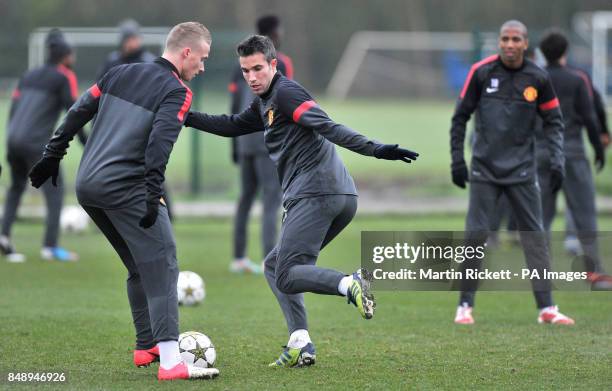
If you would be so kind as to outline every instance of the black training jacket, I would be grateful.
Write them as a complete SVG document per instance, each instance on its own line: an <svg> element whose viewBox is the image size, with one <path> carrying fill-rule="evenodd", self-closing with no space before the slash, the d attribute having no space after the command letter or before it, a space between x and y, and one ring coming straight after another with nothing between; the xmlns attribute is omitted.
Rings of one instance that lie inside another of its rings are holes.
<svg viewBox="0 0 612 391"><path fill-rule="evenodd" d="M304 88L296 82L276 73L267 92L253 100L250 106L239 114L229 115L211 115L200 113L189 113L186 125L211 133L227 137L235 137L263 130L265 143L270 157L276 165L283 192L283 201L315 196L340 194L353 195L357 194L353 180L335 149L334 144L367 156L373 156L375 150L380 144L330 119Z"/></svg>
<svg viewBox="0 0 612 391"><path fill-rule="evenodd" d="M566 158L586 158L583 142L582 129L586 127L589 140L595 149L602 150L599 126L594 108L593 91L586 76L571 68L559 65L551 65L546 68L558 97L565 125L564 136L564 151ZM540 160L548 157L548 152L542 134L538 131L538 154Z"/></svg>
<svg viewBox="0 0 612 391"><path fill-rule="evenodd" d="M451 136L451 153L453 165L462 164L464 157L464 142L466 125L472 113L476 112L476 123L470 174L470 181L488 182L503 185L534 182L536 178L535 132L537 116L542 117L544 134L551 161L551 168L563 172L564 165L563 144L563 120L557 98L547 72L526 58L519 69L510 69L504 66L497 54L484 59L472 66L462 90L452 119Z"/></svg>
<svg viewBox="0 0 612 391"><path fill-rule="evenodd" d="M71 107L78 97L78 88L76 75L71 69L63 65L47 64L29 71L20 79L16 88L13 92L12 97L8 124L7 145L9 152L22 151L36 153L41 153L51 134L61 113Z"/></svg>
<svg viewBox="0 0 612 391"><path fill-rule="evenodd" d="M192 93L179 77L176 69L171 63L160 57L153 62L122 65L113 68L84 94L79 99L68 112L65 119L45 148L45 156L62 157L77 129L89 121L97 114L96 120L82 157L77 177L76 188L80 204L107 209L124 208L145 200L152 201L163 196L162 187L166 165L173 146L178 136L191 105Z"/></svg>

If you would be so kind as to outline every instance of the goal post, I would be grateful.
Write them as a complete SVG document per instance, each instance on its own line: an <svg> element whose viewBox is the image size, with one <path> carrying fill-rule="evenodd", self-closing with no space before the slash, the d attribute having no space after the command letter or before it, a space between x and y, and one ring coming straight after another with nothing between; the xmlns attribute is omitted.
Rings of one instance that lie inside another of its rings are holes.
<svg viewBox="0 0 612 391"><path fill-rule="evenodd" d="M597 11L592 14L592 44L593 84L601 93L609 104L611 96L610 85L610 71L612 54L609 49L610 43L609 38L612 27L612 11Z"/></svg>
<svg viewBox="0 0 612 391"><path fill-rule="evenodd" d="M468 32L390 31L360 31L353 34L348 43L328 85L327 94L333 98L344 99L361 83L369 84L366 88L374 90L387 87L408 89L412 86L421 93L432 95L445 88L443 78L449 77L448 73L456 73L456 67L443 65L463 63L467 66L473 62L475 50L486 52L495 47L495 36L490 33L477 34Z"/></svg>
<svg viewBox="0 0 612 391"><path fill-rule="evenodd" d="M94 47L107 48L110 50L116 49L121 37L120 27L59 27L68 42L77 49L80 47ZM50 27L42 27L34 30L29 37L28 60L28 67L29 69L42 65L45 60L45 40L47 35L51 29ZM165 44L166 37L171 27L141 27L139 30L142 40L143 46L149 47L153 47L161 53Z"/></svg>

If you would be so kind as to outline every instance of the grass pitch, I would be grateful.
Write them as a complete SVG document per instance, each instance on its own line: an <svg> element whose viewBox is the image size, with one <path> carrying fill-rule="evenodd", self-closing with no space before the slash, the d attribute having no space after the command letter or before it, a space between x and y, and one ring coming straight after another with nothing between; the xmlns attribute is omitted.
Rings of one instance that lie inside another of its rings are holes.
<svg viewBox="0 0 612 391"><path fill-rule="evenodd" d="M134 338L125 290L125 269L102 235L94 230L83 235L65 235L62 241L65 246L80 253L81 261L74 264L45 263L37 259L42 228L36 221L16 223L14 242L28 257L26 264L0 264L0 389L21 389L29 386L12 387L5 381L7 372L66 372L67 383L45 386L60 389L208 389L212 390L259 389L376 389L497 389L612 389L612 295L608 293L556 292L555 297L562 310L577 320L575 327L551 327L536 324L536 311L529 292L481 292L477 299L477 324L472 327L459 327L452 323L457 297L457 292L377 292L378 305L376 317L370 321L362 320L355 309L341 298L306 294L311 334L317 349L317 364L312 368L292 370L270 369L265 366L278 356L287 337L282 315L262 276L237 276L229 273L231 221L211 219L178 221L175 229L181 270L193 270L205 278L207 297L201 306L180 309L181 330L199 330L210 336L217 348L220 377L212 381L195 381L158 384L156 377L157 363L151 368L141 369L133 367L130 356ZM351 272L359 266L361 230L408 230L461 229L464 219L460 216L431 215L418 217L394 217L358 218L321 254L319 265ZM251 226L251 257L257 259L259 252L256 226ZM600 218L601 230L611 230L612 218Z"/></svg>

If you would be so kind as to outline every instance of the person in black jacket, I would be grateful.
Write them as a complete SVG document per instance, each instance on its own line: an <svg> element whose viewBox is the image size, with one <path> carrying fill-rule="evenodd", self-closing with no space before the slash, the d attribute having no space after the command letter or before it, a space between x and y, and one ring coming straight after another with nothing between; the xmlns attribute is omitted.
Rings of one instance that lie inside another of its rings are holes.
<svg viewBox="0 0 612 391"><path fill-rule="evenodd" d="M541 117L543 121L543 136L550 154L550 186L553 192L561 188L564 173L563 136L563 121L557 98L547 73L524 56L528 43L527 30L522 22L511 20L501 26L499 40L499 54L491 56L473 65L463 87L452 119L451 136L452 182L464 189L469 178L470 185L469 207L466 219L466 232L468 244L483 245L490 229L490 221L502 193L507 196L517 222L528 268L537 271L542 277L544 269L550 269L550 258L543 226L539 187L536 172L536 159L534 151L536 117ZM550 280L544 278L531 280L536 303L539 310L538 323L574 324L573 320L559 312L552 300ZM461 293L454 323L465 324L475 323L472 313L478 280L466 278L466 270L480 269L482 261L476 259L463 262L461 268L464 277L461 281ZM466 123L475 111L477 118L471 165L469 171L464 159L464 143Z"/></svg>
<svg viewBox="0 0 612 391"><path fill-rule="evenodd" d="M593 85L591 78L584 70L577 68L571 68L579 74L588 85L592 95L594 107L600 132L600 137L602 145L606 150L609 146L610 142L610 132L608 126L607 114L601 93ZM584 254L577 236L576 227L570 210L566 208L565 215L565 228L566 234L564 242L564 248L570 255L577 256Z"/></svg>
<svg viewBox="0 0 612 391"><path fill-rule="evenodd" d="M354 304L363 318L370 319L374 316L375 302L369 288L372 275L362 268L350 275L316 266L319 252L341 232L352 220L357 208L357 193L354 182L335 150L334 143L366 156L409 163L417 158L418 154L395 145L380 144L346 127L331 120L302 86L277 72L277 59L272 41L267 37L255 35L238 44L237 50L243 75L256 97L247 109L231 116L190 113L186 125L220 136L233 137L262 131L269 155L276 165L283 193L283 217L279 243L265 258L265 276L282 309L290 334L286 349L270 366L297 367L315 364L315 349L309 335L303 296L304 292L332 295L346 296L348 302Z"/></svg>
<svg viewBox="0 0 612 391"><path fill-rule="evenodd" d="M127 289L136 335L135 366L147 366L159 358L158 380L164 380L215 377L219 371L213 368L200 368L188 365L181 359L178 346L179 331L177 289L178 270L175 243L171 225L165 205L163 187L165 170L169 157L191 105L192 93L183 81L188 81L204 70L204 62L208 57L211 41L210 33L201 23L187 22L175 26L169 33L163 55L151 63L127 64L113 67L72 106L62 123L44 149L43 158L35 165L30 174L32 185L38 188L50 178L55 182L60 162L77 130L96 116L96 120L82 158L77 176L76 187L78 201L105 235L120 257L128 271Z"/></svg>
<svg viewBox="0 0 612 391"><path fill-rule="evenodd" d="M597 220L595 202L595 189L592 174L583 143L582 130L586 126L588 138L595 152L595 163L597 170L601 171L605 164L605 153L594 105L594 94L588 79L584 74L567 66L567 54L569 42L561 31L552 30L543 37L539 46L548 63L547 70L559 99L564 118L565 128L564 136L565 170L566 175L562 188L568 208L574 221L583 253L585 268L594 289L612 288L612 277L605 275L598 248L597 229ZM550 231L556 212L556 203L557 193L550 191L549 182L548 152L538 138L537 148L539 181L542 187L542 204L545 230Z"/></svg>
<svg viewBox="0 0 612 391"><path fill-rule="evenodd" d="M237 272L263 273L260 263L253 263L246 253L248 234L247 226L252 205L260 188L262 195L261 244L264 258L273 249L277 239L278 214L282 198L278 175L273 162L268 155L262 131L232 138L232 157L240 166L240 193L234 223L233 242L234 259L230 266L230 271ZM293 72L293 66L290 58L278 51L282 38L282 26L278 17L274 15L267 15L258 19L256 25L259 35L268 36L274 44L277 56L277 70L291 80ZM228 88L231 93L231 114L237 114L248 108L255 96L252 92L244 78L238 63Z"/></svg>
<svg viewBox="0 0 612 391"><path fill-rule="evenodd" d="M139 24L135 21L130 19L123 22L119 25L120 33L119 48L109 53L104 63L98 72L97 79L102 78L106 72L115 66L125 64L145 62L151 62L155 60L156 56L152 53L146 50L142 45L142 38Z"/></svg>
<svg viewBox="0 0 612 391"><path fill-rule="evenodd" d="M15 251L10 239L11 231L23 193L26 187L28 173L40 156L46 142L49 138L61 113L70 108L78 96L77 78L72 69L75 59L72 48L65 39L61 31L53 28L46 38L47 59L45 64L26 72L20 80L12 95L7 132L7 156L11 173L11 185L8 190L5 203L0 241L0 250L10 262L25 262L25 256ZM47 209L46 228L40 256L45 260L70 261L78 261L78 255L58 246L60 219L64 193L63 175L59 174L53 186L49 183L42 187ZM83 130L79 129L79 139L84 144L86 140Z"/></svg>
<svg viewBox="0 0 612 391"><path fill-rule="evenodd" d="M110 52L98 73L97 80L101 79L105 73L115 66L126 64L145 62L152 62L156 59L156 55L146 50L142 44L142 37L139 24L134 20L129 19L124 21L119 25L120 33L119 49ZM167 184L164 183L165 202L171 221L174 216L173 209L173 204L169 193Z"/></svg>

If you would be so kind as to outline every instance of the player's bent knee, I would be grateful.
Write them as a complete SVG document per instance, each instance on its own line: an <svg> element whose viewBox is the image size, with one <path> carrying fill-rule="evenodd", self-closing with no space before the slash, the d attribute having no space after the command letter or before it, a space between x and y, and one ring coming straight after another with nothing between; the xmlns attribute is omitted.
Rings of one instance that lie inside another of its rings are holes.
<svg viewBox="0 0 612 391"><path fill-rule="evenodd" d="M293 289L293 285L292 281L289 276L289 270L285 270L279 274L277 270L276 281L276 286L279 291L285 294L291 294L300 293Z"/></svg>

